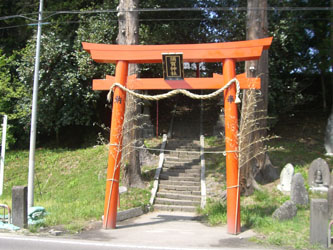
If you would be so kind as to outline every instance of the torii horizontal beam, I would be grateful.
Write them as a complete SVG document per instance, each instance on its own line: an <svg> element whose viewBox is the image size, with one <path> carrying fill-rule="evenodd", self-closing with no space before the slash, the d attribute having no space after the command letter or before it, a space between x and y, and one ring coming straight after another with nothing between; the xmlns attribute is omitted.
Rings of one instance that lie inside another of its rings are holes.
<svg viewBox="0 0 333 250"><path fill-rule="evenodd" d="M135 90L160 90L183 89L220 89L226 84L223 79L223 75L217 74L214 73L212 78L186 78L183 80L166 80L162 78L136 78L136 75L128 76L126 86L128 89ZM247 78L245 73L235 76L239 81L241 89L260 89L260 78ZM112 85L116 82L114 76L107 75L105 79L93 79L93 90L109 90Z"/></svg>
<svg viewBox="0 0 333 250"><path fill-rule="evenodd" d="M82 42L83 48L89 53L94 61L101 63L115 63L118 61L126 61L129 63L162 63L162 53L167 53L182 52L184 62L220 62L225 59L233 59L237 61L256 60L260 58L262 51L268 49L272 41L272 37L260 39L234 42L218 43L192 44L162 45L121 45L99 44Z"/></svg>

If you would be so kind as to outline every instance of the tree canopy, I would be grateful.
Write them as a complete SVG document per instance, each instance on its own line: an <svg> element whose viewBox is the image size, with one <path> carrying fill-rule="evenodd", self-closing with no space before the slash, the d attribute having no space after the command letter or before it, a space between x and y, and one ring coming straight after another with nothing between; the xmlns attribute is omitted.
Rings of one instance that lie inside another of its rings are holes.
<svg viewBox="0 0 333 250"><path fill-rule="evenodd" d="M48 0L44 6L41 57L39 98L38 129L41 134L55 133L66 126L77 125L89 126L100 119L99 112L96 108L101 95L91 90L92 78L104 78L106 74L112 74L115 66L94 63L81 48L81 41L115 44L118 31L117 18L117 1L87 1L83 0L67 1ZM303 0L281 1L273 0L269 2L268 18L269 28L268 33L275 37L269 53L270 88L269 95L269 112L275 116L293 110L297 105L315 102L322 104L322 89L330 85L328 80L332 72L332 60L330 56L330 0ZM139 35L141 44L200 43L245 40L246 0L167 1L150 0L139 2ZM0 65L1 89L0 112L9 114L12 128L13 138L25 137L29 131L30 111L35 50L35 38L39 0L21 1L13 1L5 0L0 2ZM141 76L160 75L160 68L141 66ZM205 66L207 74L222 72L219 64ZM243 72L243 66L239 65L238 70Z"/></svg>

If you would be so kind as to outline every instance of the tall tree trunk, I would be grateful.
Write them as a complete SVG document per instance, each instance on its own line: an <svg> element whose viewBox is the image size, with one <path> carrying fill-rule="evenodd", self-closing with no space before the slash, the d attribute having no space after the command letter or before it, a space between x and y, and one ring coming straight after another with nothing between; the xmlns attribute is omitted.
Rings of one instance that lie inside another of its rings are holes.
<svg viewBox="0 0 333 250"><path fill-rule="evenodd" d="M124 127L124 135L123 144L124 146L122 154L123 177L122 180L124 185L128 187L144 187L141 175L141 171L139 157L139 151L133 148L138 145L138 141L140 137L140 131L138 128L138 117L140 114L140 107L136 99L131 95L126 95L126 107ZM138 44L138 31L139 27L138 22L138 12L131 11L138 8L139 0L121 0L118 9L118 25L119 29L117 39L118 44ZM134 64L129 64L129 75L137 73L137 66Z"/></svg>
<svg viewBox="0 0 333 250"><path fill-rule="evenodd" d="M243 95L240 130L240 139L239 137L240 152L239 165L241 169L241 178L240 182L241 188L241 193L244 195L248 195L252 194L256 185L255 179L254 179L261 169L265 168L267 164L270 162L266 153L265 152L265 146L264 139L267 135L267 118L268 96L268 84L269 80L268 73L268 51L264 51L259 61L247 61L245 65L245 71L248 77L261 77L261 87L260 91L254 90L245 90ZM247 0L247 15L246 32L247 40L259 39L268 36L267 7L267 0Z"/></svg>

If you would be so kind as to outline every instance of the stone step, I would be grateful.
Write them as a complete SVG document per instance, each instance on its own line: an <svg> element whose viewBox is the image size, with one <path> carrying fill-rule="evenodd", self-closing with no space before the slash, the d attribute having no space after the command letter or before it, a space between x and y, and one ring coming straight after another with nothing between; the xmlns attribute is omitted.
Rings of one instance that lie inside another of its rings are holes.
<svg viewBox="0 0 333 250"><path fill-rule="evenodd" d="M165 155L166 154L167 154L171 156L183 156L194 157L198 157L200 154L200 147L180 147L174 148L170 147L166 147Z"/></svg>
<svg viewBox="0 0 333 250"><path fill-rule="evenodd" d="M162 169L162 173L167 174L176 172L174 173L185 173L190 174L188 173L196 174L200 174L201 170L200 168L196 169L190 169L173 167L174 168L168 168Z"/></svg>
<svg viewBox="0 0 333 250"><path fill-rule="evenodd" d="M179 159L179 157L177 156L166 154L165 155L165 161L178 161Z"/></svg>
<svg viewBox="0 0 333 250"><path fill-rule="evenodd" d="M177 167L187 169L192 168L192 165L194 169L197 168L201 168L201 165L199 164L187 164L189 163L185 164L176 164L168 162L167 162L163 164L163 169L164 167L166 168Z"/></svg>
<svg viewBox="0 0 333 250"><path fill-rule="evenodd" d="M197 159L201 156L200 155L199 153L188 153L184 152L170 151L172 152L166 151L165 154L166 157L168 157L182 159L190 160L193 159Z"/></svg>
<svg viewBox="0 0 333 250"><path fill-rule="evenodd" d="M187 163L196 163L200 162L200 157L199 155L189 156L184 155L186 156L181 155L177 156L173 155L165 155L165 161L176 162L183 162L184 164Z"/></svg>
<svg viewBox="0 0 333 250"><path fill-rule="evenodd" d="M157 195L157 197L162 198L178 200L184 200L199 201L200 203L201 199L201 196L199 195L189 195L180 193L166 192L158 192Z"/></svg>
<svg viewBox="0 0 333 250"><path fill-rule="evenodd" d="M200 201L184 200L180 200L164 198L157 197L155 201L155 204L171 205L186 206L198 206L200 205Z"/></svg>
<svg viewBox="0 0 333 250"><path fill-rule="evenodd" d="M169 190L161 188L159 188L159 192L166 193L170 193L183 195L187 195L200 196L201 198L201 191L194 191L188 190L184 191L174 190Z"/></svg>
<svg viewBox="0 0 333 250"><path fill-rule="evenodd" d="M180 156L192 158L198 158L200 155L200 148L196 149L190 148L166 148L165 154L169 156L176 157L180 157Z"/></svg>
<svg viewBox="0 0 333 250"><path fill-rule="evenodd" d="M171 205L166 205L158 204L154 205L154 207L155 210L168 211L174 211L191 212L196 212L197 210L198 209L194 206L183 206Z"/></svg>
<svg viewBox="0 0 333 250"><path fill-rule="evenodd" d="M162 183L160 184L159 185L159 189L164 190L169 190L186 191L200 191L201 187L202 186L182 186L176 185L178 186L172 185L167 185Z"/></svg>
<svg viewBox="0 0 333 250"><path fill-rule="evenodd" d="M161 175L165 176L182 177L193 177L198 178L198 177L200 178L201 177L201 173L199 172L187 172L183 171L185 172L175 171L163 171L163 169Z"/></svg>
<svg viewBox="0 0 333 250"><path fill-rule="evenodd" d="M189 159L195 158L199 158L200 155L198 150L193 151L193 152L194 153L188 152L181 152L184 151L192 151L192 150L173 151L175 150L170 148L166 150L173 150L171 151L165 151L165 155L167 156L180 158Z"/></svg>
<svg viewBox="0 0 333 250"><path fill-rule="evenodd" d="M188 165L190 164L182 165L177 165L165 164L167 165L163 165L163 169L185 169L183 170L188 169L193 169L198 170L196 169L201 169L201 166L199 165Z"/></svg>
<svg viewBox="0 0 333 250"><path fill-rule="evenodd" d="M181 186L199 186L202 184L199 182L191 181L187 181L171 180L160 180L160 184L166 185Z"/></svg>
<svg viewBox="0 0 333 250"><path fill-rule="evenodd" d="M164 167L162 168L166 167L167 168L174 167L189 168L201 168L201 165L199 164L176 164L168 162L167 162L163 164Z"/></svg>
<svg viewBox="0 0 333 250"><path fill-rule="evenodd" d="M193 177L185 176L171 176L164 174L160 174L160 180L166 180L177 181L175 180L180 181L195 181L200 182L200 176Z"/></svg>
<svg viewBox="0 0 333 250"><path fill-rule="evenodd" d="M198 156L198 155L194 157L184 156L185 157L181 156L175 157L177 156L171 156L165 155L165 156L164 160L168 162L172 162L185 163L183 164L190 163L199 163L200 161L200 156Z"/></svg>
<svg viewBox="0 0 333 250"><path fill-rule="evenodd" d="M188 163L184 164L172 162L166 162L162 165L166 167L178 166L187 168L196 167L198 168L199 167L200 169L201 165L202 164L196 163L192 163L194 164Z"/></svg>
<svg viewBox="0 0 333 250"><path fill-rule="evenodd" d="M175 161L167 160L167 159L165 160L163 165L169 165L167 166L174 165L181 165L179 166L191 165L191 161L184 161L178 160L180 161Z"/></svg>

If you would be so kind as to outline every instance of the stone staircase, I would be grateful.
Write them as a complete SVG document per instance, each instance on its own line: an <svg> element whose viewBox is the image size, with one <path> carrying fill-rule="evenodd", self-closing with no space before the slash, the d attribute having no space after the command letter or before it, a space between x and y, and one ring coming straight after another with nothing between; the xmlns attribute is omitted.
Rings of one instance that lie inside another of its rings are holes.
<svg viewBox="0 0 333 250"><path fill-rule="evenodd" d="M191 212L195 212L200 205L201 201L201 183L200 176L201 178L200 151L200 141L184 140L169 140L166 149L169 150L176 150L171 152L165 151L165 159L160 177L159 189L156 196L154 207L157 210L180 211ZM197 153L185 152L181 151L191 151Z"/></svg>

